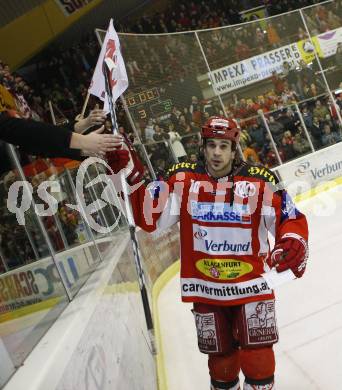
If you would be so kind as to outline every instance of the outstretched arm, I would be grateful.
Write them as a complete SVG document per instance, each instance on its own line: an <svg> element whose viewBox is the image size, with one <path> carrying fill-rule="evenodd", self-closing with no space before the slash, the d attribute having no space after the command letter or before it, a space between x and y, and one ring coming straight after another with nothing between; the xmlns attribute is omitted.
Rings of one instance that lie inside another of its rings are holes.
<svg viewBox="0 0 342 390"><path fill-rule="evenodd" d="M116 145L114 135L110 134L101 134L104 129L104 125L98 129L86 135L76 133L72 133L69 145L71 149L80 149L83 155L91 156L97 154L104 157L106 153L114 149Z"/></svg>
<svg viewBox="0 0 342 390"><path fill-rule="evenodd" d="M164 229L178 222L179 218L179 206L178 197L172 191L172 179L167 182L161 181L157 182L153 182L146 186L143 180L144 167L138 158L134 150L125 148L113 151L107 154L108 163L115 174L119 173L123 168L125 171L120 173L125 175L129 185L130 195L130 200L135 224L146 231L151 232L157 229ZM117 176L112 179L116 188L120 193L120 181Z"/></svg>
<svg viewBox="0 0 342 390"><path fill-rule="evenodd" d="M98 108L98 105L96 105L95 109L91 111L90 112L88 116L88 117L81 119L75 122L74 127L74 131L81 134L82 133L89 128L95 126L100 126L104 123L106 119L106 115L104 111Z"/></svg>
<svg viewBox="0 0 342 390"><path fill-rule="evenodd" d="M10 117L4 113L0 113L0 139L6 142L19 146L26 152L35 155L39 155L45 157L67 157L77 159L81 159L81 150L83 155L89 155L98 154L103 155L108 151L114 149L114 142L113 135L101 134L103 127L87 135L77 134L64 127L60 127L36 121Z"/></svg>

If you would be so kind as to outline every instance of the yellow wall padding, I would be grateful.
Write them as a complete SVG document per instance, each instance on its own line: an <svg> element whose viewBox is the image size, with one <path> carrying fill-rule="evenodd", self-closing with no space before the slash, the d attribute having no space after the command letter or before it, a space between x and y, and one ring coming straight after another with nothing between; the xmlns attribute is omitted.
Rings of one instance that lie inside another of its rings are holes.
<svg viewBox="0 0 342 390"><path fill-rule="evenodd" d="M87 13L102 2L102 0L94 0L77 11L68 16L64 14L62 10L54 0L47 0L47 1L6 25L0 29L0 51L2 60L10 65L11 69L15 69L23 64L34 55L36 54L46 45Z"/></svg>

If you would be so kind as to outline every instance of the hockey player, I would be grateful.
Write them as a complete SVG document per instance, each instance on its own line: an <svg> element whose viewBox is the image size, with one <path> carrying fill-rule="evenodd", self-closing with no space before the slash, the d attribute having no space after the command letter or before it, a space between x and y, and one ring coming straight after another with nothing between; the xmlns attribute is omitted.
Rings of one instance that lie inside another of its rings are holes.
<svg viewBox="0 0 342 390"><path fill-rule="evenodd" d="M197 331L199 351L208 355L208 363L212 390L240 390L239 375L240 369L245 377L243 390L265 390L274 389L275 360L273 346L278 340L274 298L274 293L260 275L274 266L279 273L289 269L299 278L304 274L308 255L308 229L305 216L297 210L286 191L277 187L278 181L273 172L261 166L250 165L239 160L237 153L240 130L235 121L221 117L211 117L202 128L202 161L197 163L179 163L170 168L168 180L153 187L157 196L151 199L151 187L149 191L142 184L130 194L135 223L148 232L180 222L181 272L181 283L182 301L193 302L193 311ZM128 151L120 150L113 154L110 163L115 173L126 166L129 159ZM127 180L132 185L139 183L142 177L142 167L135 163ZM271 252L268 238L268 231L275 237L275 246Z"/></svg>

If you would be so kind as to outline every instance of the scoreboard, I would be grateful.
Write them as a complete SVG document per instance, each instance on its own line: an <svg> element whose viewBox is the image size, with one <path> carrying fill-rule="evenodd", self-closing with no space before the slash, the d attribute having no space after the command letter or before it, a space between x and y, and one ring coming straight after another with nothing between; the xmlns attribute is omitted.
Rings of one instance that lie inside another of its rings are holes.
<svg viewBox="0 0 342 390"><path fill-rule="evenodd" d="M152 88L130 96L126 99L128 107L134 107L136 106L159 98L159 92L157 88Z"/></svg>
<svg viewBox="0 0 342 390"><path fill-rule="evenodd" d="M150 107L151 113L152 111L153 116L160 116L165 114L166 113L171 112L172 108L172 101L171 99L167 99L167 100L162 101L151 105Z"/></svg>
<svg viewBox="0 0 342 390"><path fill-rule="evenodd" d="M172 108L172 99L167 99L163 100L159 93L158 88L151 88L130 96L126 98L127 105L129 109L133 115L134 119L139 120L146 120L152 117L153 118L167 119L170 116Z"/></svg>

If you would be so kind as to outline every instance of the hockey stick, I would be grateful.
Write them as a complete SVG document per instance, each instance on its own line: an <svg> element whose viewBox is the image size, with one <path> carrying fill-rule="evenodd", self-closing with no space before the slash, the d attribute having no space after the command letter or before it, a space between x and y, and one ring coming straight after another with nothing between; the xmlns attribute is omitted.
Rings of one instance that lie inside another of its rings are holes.
<svg viewBox="0 0 342 390"><path fill-rule="evenodd" d="M147 328L150 340L152 354L156 354L155 340L154 335L154 329L151 310L150 308L146 286L144 272L141 263L141 256L136 234L136 228L128 194L128 188L125 176L121 172L120 176L122 188L124 195L126 214L134 256L135 263L144 311ZM105 79L105 87L108 97L109 107L114 134L118 134L118 128L112 92L110 84L110 70L104 60L103 65L103 71Z"/></svg>

